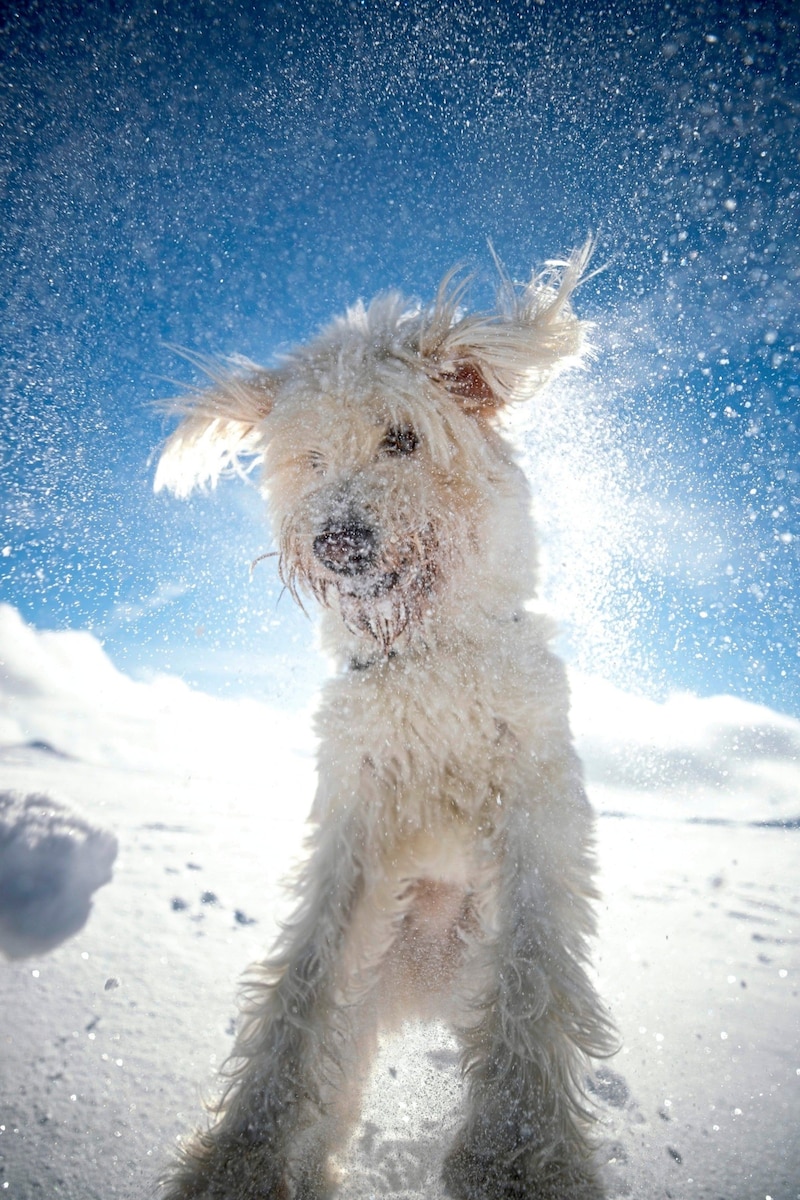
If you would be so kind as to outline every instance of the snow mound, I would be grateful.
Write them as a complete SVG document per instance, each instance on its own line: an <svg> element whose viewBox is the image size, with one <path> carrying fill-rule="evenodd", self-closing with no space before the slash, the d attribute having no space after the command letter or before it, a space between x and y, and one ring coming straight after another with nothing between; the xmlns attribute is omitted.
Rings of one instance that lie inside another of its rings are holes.
<svg viewBox="0 0 800 1200"><path fill-rule="evenodd" d="M90 912L92 893L111 879L113 863L117 853L117 841L113 835L98 829L45 794L2 791L0 795L0 947L8 958L19 958L50 950L82 928Z"/></svg>

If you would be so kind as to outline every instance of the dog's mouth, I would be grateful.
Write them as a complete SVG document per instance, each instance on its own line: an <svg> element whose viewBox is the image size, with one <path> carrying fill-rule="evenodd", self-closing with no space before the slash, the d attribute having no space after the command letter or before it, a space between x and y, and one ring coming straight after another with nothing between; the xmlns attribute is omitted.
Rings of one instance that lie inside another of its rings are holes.
<svg viewBox="0 0 800 1200"><path fill-rule="evenodd" d="M419 528L400 536L383 540L372 524L349 515L345 519L328 522L306 542L291 522L284 526L280 566L281 578L299 603L298 586L315 597L322 606L337 608L345 625L351 632L375 639L386 654L409 627L420 623L429 607L438 572L437 539L432 527Z"/></svg>
<svg viewBox="0 0 800 1200"><path fill-rule="evenodd" d="M365 574L347 579L338 579L336 585L340 594L347 595L366 601L379 598L388 594L401 584L401 575L399 571L393 570L374 575Z"/></svg>

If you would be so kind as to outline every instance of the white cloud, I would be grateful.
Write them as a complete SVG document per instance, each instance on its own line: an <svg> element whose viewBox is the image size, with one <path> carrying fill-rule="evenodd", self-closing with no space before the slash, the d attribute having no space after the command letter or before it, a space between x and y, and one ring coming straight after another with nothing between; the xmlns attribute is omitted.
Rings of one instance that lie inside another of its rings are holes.
<svg viewBox="0 0 800 1200"><path fill-rule="evenodd" d="M162 584L148 596L144 597L137 603L122 603L115 606L108 619L107 629L137 621L142 617L159 610L179 599L191 590L190 584L173 582Z"/></svg>
<svg viewBox="0 0 800 1200"><path fill-rule="evenodd" d="M685 817L696 816L709 819L782 820L800 817L800 721L732 696L699 697L689 694L675 694L662 703L627 693L604 681L575 673L573 677L573 727L596 799L601 807Z"/></svg>
<svg viewBox="0 0 800 1200"><path fill-rule="evenodd" d="M75 631L40 631L24 623L16 609L0 604L0 747L36 742L45 743L61 753L94 764L183 773L239 777L253 771L288 769L289 756L310 753L307 715L288 715L254 700L217 698L192 689L175 676L160 676L148 682L137 682L117 670L91 633Z"/></svg>
<svg viewBox="0 0 800 1200"><path fill-rule="evenodd" d="M289 714L254 700L217 698L192 689L172 675L146 682L136 682L115 668L95 638L82 631L45 632L26 625L14 608L0 605L0 747L39 742L89 763L238 780L269 778L275 797L296 786L299 770L308 789L313 748L309 713ZM682 693L660 703L627 693L601 679L573 672L573 724L592 793L599 809L685 818L764 820L795 818L800 814L800 721L730 696L702 698Z"/></svg>

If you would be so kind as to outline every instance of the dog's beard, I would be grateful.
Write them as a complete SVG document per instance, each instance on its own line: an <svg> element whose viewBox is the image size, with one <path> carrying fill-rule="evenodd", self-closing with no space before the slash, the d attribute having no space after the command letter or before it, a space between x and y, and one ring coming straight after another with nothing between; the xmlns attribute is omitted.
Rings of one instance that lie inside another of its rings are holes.
<svg viewBox="0 0 800 1200"><path fill-rule="evenodd" d="M354 575L338 574L324 568L310 550L304 550L303 542L291 526L286 525L281 539L280 570L281 579L296 601L302 608L301 591L314 597L320 605L338 611L345 626L351 633L372 638L385 656L406 631L420 624L430 610L437 581L441 573L439 543L431 526L406 536L402 542L390 543L379 557L373 569Z"/></svg>
<svg viewBox="0 0 800 1200"><path fill-rule="evenodd" d="M330 605L333 590L344 624L352 633L370 636L379 646L383 654L387 654L398 639L411 625L420 623L425 611L429 608L432 588L432 574L425 564L420 564L417 570L391 571L371 581L367 579L323 581L324 603Z"/></svg>

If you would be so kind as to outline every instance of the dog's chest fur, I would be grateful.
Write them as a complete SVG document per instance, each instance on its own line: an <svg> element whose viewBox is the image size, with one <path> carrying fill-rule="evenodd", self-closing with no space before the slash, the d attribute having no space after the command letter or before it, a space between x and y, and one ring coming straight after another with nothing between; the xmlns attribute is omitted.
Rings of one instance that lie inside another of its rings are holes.
<svg viewBox="0 0 800 1200"><path fill-rule="evenodd" d="M372 807L372 822L381 826L384 841L406 836L420 829L444 828L460 821L496 823L508 798L509 778L517 780L548 758L555 700L566 690L561 666L548 650L549 622L542 617L522 613L504 620L486 618L470 634L459 631L394 657L380 658L344 673L327 684L318 718L320 780L336 779L334 787L321 789L314 817L322 822L334 808L349 804Z"/></svg>

